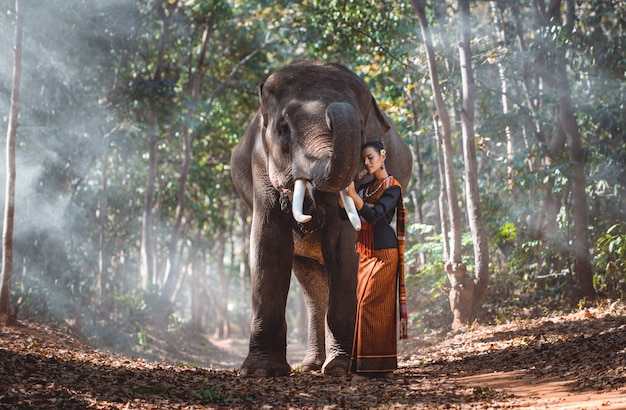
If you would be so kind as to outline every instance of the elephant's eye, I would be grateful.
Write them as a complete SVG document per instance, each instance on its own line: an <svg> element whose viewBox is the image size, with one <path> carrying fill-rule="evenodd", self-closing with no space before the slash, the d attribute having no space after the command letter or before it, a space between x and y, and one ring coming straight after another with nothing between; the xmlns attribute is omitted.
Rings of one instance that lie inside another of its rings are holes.
<svg viewBox="0 0 626 410"><path fill-rule="evenodd" d="M291 133L290 127L286 121L284 121L280 123L278 127L278 131L279 135L283 138L287 138L290 137Z"/></svg>

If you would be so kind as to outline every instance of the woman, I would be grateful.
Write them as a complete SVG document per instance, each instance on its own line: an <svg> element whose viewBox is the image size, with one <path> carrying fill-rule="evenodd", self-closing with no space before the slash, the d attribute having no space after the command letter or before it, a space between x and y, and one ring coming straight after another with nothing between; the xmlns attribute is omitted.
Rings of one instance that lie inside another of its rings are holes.
<svg viewBox="0 0 626 410"><path fill-rule="evenodd" d="M372 182L360 186L356 191L353 182L348 188L348 194L353 200L362 222L362 227L358 234L357 247L359 258L357 293L357 312L352 357L352 371L358 374L354 378L379 377L393 378L393 372L397 367L396 313L399 253L397 236L390 224L394 216L397 206L402 207L402 197L401 186L387 171L385 167L386 152L382 143L378 141L372 141L363 145L361 152L365 168L369 174L374 176ZM400 338L406 338L404 327ZM400 287L404 285L403 278Z"/></svg>

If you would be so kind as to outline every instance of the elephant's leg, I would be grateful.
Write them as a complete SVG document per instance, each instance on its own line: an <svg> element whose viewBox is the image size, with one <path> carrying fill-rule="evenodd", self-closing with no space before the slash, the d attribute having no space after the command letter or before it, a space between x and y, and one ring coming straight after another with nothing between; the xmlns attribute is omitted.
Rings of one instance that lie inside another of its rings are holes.
<svg viewBox="0 0 626 410"><path fill-rule="evenodd" d="M301 286L307 310L308 318L308 330L307 351L305 357L302 362L302 371L313 371L321 369L326 357L325 346L325 324L326 310L328 303L328 286L324 267L316 260L304 257L294 257L293 271Z"/></svg>
<svg viewBox="0 0 626 410"><path fill-rule="evenodd" d="M328 271L329 299L327 315L327 356L323 368L323 373L341 377L349 372L356 314L356 292L358 261L358 255L355 250L356 234L354 230L348 222L340 222L334 227L330 226L331 232L335 230L341 234L330 234L327 240L322 240L322 245L325 263Z"/></svg>
<svg viewBox="0 0 626 410"><path fill-rule="evenodd" d="M286 337L287 329L285 317L285 309L290 281L293 250L293 241L290 226L283 213L278 210L271 210L265 215L258 211L258 206L253 213L251 236L250 264L251 268L252 312L251 332L248 355L240 369L242 376L252 375L257 376L277 376L290 374L290 367L286 359Z"/></svg>

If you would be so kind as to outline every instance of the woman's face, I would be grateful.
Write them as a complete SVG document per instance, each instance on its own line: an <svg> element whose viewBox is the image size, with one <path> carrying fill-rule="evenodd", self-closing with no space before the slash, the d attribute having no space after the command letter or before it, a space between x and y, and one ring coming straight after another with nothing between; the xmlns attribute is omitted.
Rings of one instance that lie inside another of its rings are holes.
<svg viewBox="0 0 626 410"><path fill-rule="evenodd" d="M379 153L374 147L367 147L362 150L362 155L365 169L366 169L369 175L374 174L381 169L384 162L384 156Z"/></svg>

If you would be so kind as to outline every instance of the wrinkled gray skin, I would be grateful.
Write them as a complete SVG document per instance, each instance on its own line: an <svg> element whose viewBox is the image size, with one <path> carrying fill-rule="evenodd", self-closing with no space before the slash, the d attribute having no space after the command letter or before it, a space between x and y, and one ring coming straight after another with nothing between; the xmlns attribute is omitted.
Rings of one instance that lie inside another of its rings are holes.
<svg viewBox="0 0 626 410"><path fill-rule="evenodd" d="M358 257L355 250L356 232L349 222L339 218L339 191L354 181L359 185L358 175L362 168L360 146L368 140L383 140L387 150L387 169L405 188L411 174L412 160L409 148L400 138L360 78L343 66L303 62L288 66L271 74L259 88L260 107L233 152L231 160L232 176L236 189L252 211L250 261L252 280L252 321L248 355L241 367L241 375L276 376L289 374L290 367L286 360L286 333L285 307L292 271L301 284L308 312L308 349L302 364L302 370L323 370L324 374L345 375L349 370L356 306L356 276ZM297 223L291 214L294 180L304 177L308 182L303 211L312 216L312 220L303 224Z"/></svg>

